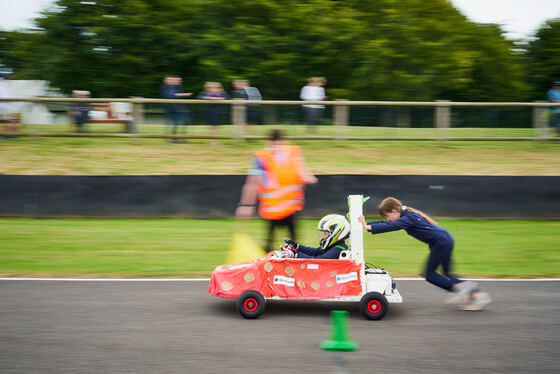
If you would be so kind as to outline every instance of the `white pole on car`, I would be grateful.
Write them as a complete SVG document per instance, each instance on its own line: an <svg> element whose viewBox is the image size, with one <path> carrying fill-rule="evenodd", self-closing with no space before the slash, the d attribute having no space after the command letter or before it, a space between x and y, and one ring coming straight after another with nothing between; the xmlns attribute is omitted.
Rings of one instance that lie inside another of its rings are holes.
<svg viewBox="0 0 560 374"><path fill-rule="evenodd" d="M366 289L366 283L364 265L363 236L363 225L358 221L358 217L363 214L362 208L364 200L363 195L349 195L348 198L349 211L350 229L350 247L352 254L351 259L361 264L361 268L360 271L362 289L364 293Z"/></svg>

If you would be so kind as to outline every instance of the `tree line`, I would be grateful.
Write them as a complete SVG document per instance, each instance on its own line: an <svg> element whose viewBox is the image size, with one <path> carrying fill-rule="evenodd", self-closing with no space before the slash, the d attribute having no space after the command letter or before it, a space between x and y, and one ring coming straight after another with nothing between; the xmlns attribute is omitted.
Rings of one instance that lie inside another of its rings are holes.
<svg viewBox="0 0 560 374"><path fill-rule="evenodd" d="M262 92L265 99L298 99L300 89L311 75L328 78L327 93L330 99L428 101L442 99L458 101L516 101L543 100L551 82L560 79L560 19L548 20L529 42L508 40L498 25L472 23L446 0L251 0L240 0L57 0L55 5L35 20L36 27L30 30L0 31L0 69L14 71L15 79L42 79L67 93L75 89L88 89L97 97L158 96L158 87L166 74L182 75L186 91L201 91L204 81L221 81L227 88L233 79L248 79Z"/></svg>

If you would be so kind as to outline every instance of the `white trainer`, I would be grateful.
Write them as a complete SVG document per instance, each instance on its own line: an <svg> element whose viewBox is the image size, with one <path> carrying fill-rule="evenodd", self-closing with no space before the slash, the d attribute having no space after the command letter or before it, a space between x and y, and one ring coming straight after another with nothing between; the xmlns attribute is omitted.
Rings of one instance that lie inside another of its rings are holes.
<svg viewBox="0 0 560 374"><path fill-rule="evenodd" d="M475 282L469 281L464 281L455 284L452 291L454 294L445 301L446 304L466 304L469 302L472 292L479 286Z"/></svg>
<svg viewBox="0 0 560 374"><path fill-rule="evenodd" d="M493 301L491 297L488 293L484 292L476 292L472 294L471 302L468 304L460 306L460 309L468 311L478 311L482 309L487 305Z"/></svg>

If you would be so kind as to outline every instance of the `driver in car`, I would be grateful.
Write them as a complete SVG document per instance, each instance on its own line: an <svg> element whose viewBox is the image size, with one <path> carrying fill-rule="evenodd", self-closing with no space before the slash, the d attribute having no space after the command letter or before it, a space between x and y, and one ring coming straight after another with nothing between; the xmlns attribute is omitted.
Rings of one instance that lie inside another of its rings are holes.
<svg viewBox="0 0 560 374"><path fill-rule="evenodd" d="M326 259L339 259L341 252L349 249L344 240L349 237L350 229L350 225L344 216L336 214L329 214L320 220L317 227L319 238L319 247L315 248L302 245L290 239L285 239L285 245L279 250L274 252L275 257L280 258Z"/></svg>

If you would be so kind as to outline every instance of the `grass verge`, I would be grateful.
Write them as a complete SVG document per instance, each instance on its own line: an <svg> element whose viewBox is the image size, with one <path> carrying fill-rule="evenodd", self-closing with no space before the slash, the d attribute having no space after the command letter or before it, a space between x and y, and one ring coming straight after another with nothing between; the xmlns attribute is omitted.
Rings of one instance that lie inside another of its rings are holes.
<svg viewBox="0 0 560 374"><path fill-rule="evenodd" d="M19 219L0 219L0 235L3 239L0 248L0 276L14 277L208 277L215 266L225 263L232 234L235 230L246 231L260 244L264 241L265 224L259 220L239 222L228 220L149 219ZM456 241L454 269L460 276L481 277L518 278L560 277L560 254L558 250L560 221L496 221L440 220L440 224L451 232ZM428 255L427 246L400 231L376 236L366 234L364 241L366 262L388 269L393 276L418 276ZM315 220L299 220L299 230L302 244L316 245ZM278 233L279 244L282 236Z"/></svg>
<svg viewBox="0 0 560 374"><path fill-rule="evenodd" d="M253 154L264 145L262 141L243 142L232 140L219 140L217 145L211 145L209 140L192 140L182 143L171 143L164 139L68 138L22 138L0 139L0 157L5 161L0 166L0 174L39 175L126 175L213 174L246 174ZM300 145L308 165L315 174L382 174L493 175L560 175L560 142L502 141L497 142L483 141L360 141L301 140L291 142ZM404 136L427 136L422 132L434 129L371 128L360 127L348 129L352 135L367 136ZM452 129L455 135L464 133L475 136L485 132L507 136L527 135L531 129ZM300 135L305 133L303 126L283 126L287 134ZM205 126L192 126L188 130L189 135L209 131ZM252 131L266 134L273 126L260 126ZM317 132L322 135L332 131L332 127L322 126ZM231 126L224 126L219 129L224 134L231 132Z"/></svg>

